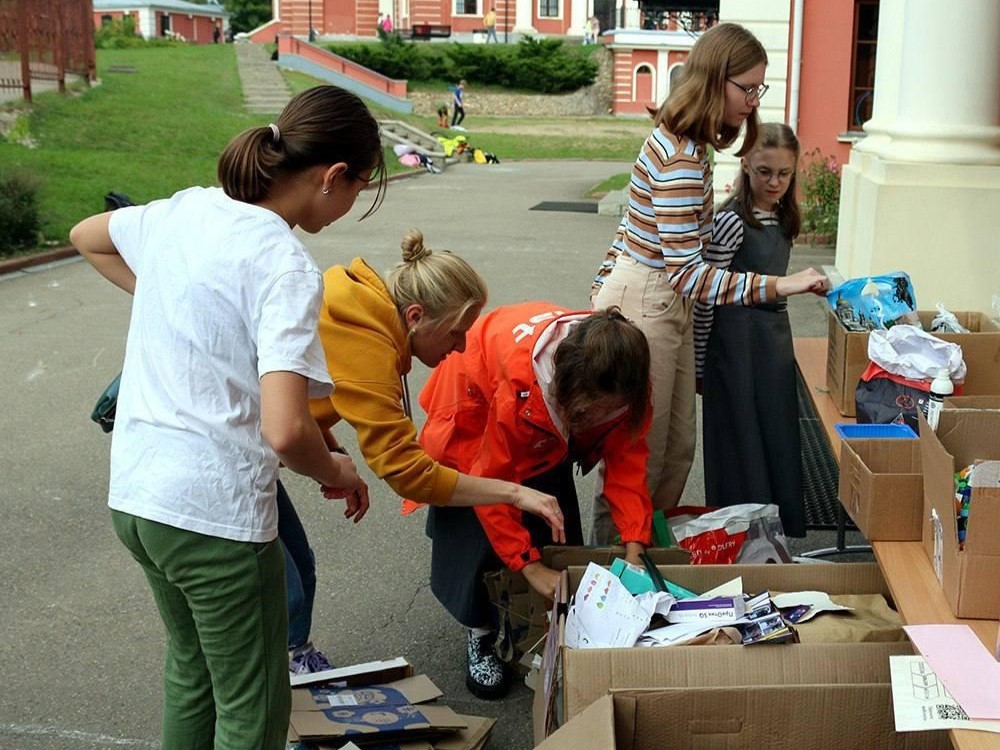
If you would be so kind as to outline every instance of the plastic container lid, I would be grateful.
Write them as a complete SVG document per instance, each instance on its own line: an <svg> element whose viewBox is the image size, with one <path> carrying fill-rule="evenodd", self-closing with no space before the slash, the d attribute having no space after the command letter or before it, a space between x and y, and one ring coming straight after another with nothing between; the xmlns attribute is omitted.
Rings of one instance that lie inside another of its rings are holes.
<svg viewBox="0 0 1000 750"><path fill-rule="evenodd" d="M907 425L895 424L867 424L837 423L834 427L842 439L880 439L884 438L907 439L914 439L919 436Z"/></svg>

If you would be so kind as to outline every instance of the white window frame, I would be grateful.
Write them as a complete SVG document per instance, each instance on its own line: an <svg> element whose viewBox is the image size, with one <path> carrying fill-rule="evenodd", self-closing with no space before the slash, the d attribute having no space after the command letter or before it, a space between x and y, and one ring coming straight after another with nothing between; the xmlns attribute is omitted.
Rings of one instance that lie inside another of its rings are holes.
<svg viewBox="0 0 1000 750"><path fill-rule="evenodd" d="M536 9L536 17L540 20L562 20L564 12L563 3L564 5L564 0L555 0L557 7L557 13L554 15L542 15L541 11L541 7L543 0L537 0Z"/></svg>
<svg viewBox="0 0 1000 750"><path fill-rule="evenodd" d="M453 11L453 16L466 17L478 17L483 15L482 8L483 0L475 0L476 6L476 11L472 13L459 12L458 7L460 5L464 6L465 4L464 0L454 0Z"/></svg>
<svg viewBox="0 0 1000 750"><path fill-rule="evenodd" d="M653 101L654 105L657 101L657 70L655 65L648 62L640 62L633 67L632 76L632 89L631 102L637 102L637 79L640 69L645 68L649 70L651 82Z"/></svg>

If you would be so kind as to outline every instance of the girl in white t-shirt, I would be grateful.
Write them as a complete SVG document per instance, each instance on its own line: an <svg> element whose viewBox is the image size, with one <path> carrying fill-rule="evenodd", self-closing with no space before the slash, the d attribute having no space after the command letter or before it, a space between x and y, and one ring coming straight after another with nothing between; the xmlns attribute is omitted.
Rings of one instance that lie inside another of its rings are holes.
<svg viewBox="0 0 1000 750"><path fill-rule="evenodd" d="M317 330L323 277L292 229L315 233L350 211L361 189L376 180L379 188L367 215L376 209L384 193L385 175L378 125L359 97L332 86L320 86L294 97L274 124L245 131L228 145L217 164L221 188L189 188L167 199L90 217L71 230L71 241L102 275L134 296L112 445L109 501L116 533L144 570L168 634L162 745L165 750L222 747L284 748L290 707L283 553L277 540L276 479L279 463L318 481L326 496L346 499L348 517L361 518L368 508L367 488L348 457L330 452L308 408L308 398L328 394L332 388Z"/></svg>

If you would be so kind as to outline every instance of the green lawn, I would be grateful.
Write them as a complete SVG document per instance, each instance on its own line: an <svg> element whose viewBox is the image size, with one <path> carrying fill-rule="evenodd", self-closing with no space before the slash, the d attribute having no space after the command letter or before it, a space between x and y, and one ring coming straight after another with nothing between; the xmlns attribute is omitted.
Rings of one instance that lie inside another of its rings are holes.
<svg viewBox="0 0 1000 750"><path fill-rule="evenodd" d="M97 62L101 84L72 95L45 94L37 96L33 107L15 131L29 134L35 148L0 139L0 169L25 171L39 181L44 238L50 242L64 242L72 225L87 215L103 210L103 196L111 190L124 193L137 202L147 202L193 184L215 184L216 157L234 135L249 127L264 124L268 118L244 112L234 52L231 45L177 46L98 51ZM495 153L503 161L530 159L596 159L632 161L648 129L648 125L605 119L468 117L470 144ZM435 117L405 116L371 105L376 117L402 119L431 132L437 128ZM295 92L319 83L315 79L296 73L285 74ZM390 171L406 171L387 150ZM111 68L134 67L135 73L109 72Z"/></svg>

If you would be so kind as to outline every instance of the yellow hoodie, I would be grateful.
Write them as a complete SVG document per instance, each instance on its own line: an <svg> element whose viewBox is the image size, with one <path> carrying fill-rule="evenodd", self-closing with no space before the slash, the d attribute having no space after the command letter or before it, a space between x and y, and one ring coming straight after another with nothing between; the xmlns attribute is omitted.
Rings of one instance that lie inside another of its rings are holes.
<svg viewBox="0 0 1000 750"><path fill-rule="evenodd" d="M367 465L401 497L437 505L447 505L457 484L458 472L434 461L419 444L415 426L402 407L403 389L401 379L411 368L411 357L406 332L395 305L382 279L361 258L355 258L349 268L334 265L324 273L324 303L319 316L319 333L325 350L328 368L335 385L331 397L311 400L310 407L313 415L324 430L343 418L355 429Z"/></svg>

